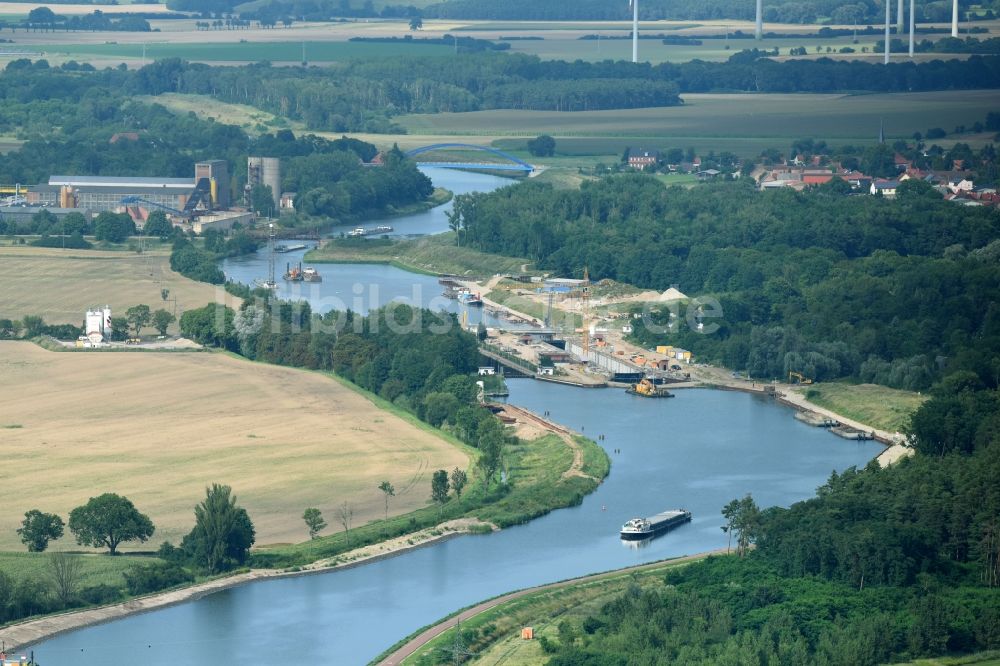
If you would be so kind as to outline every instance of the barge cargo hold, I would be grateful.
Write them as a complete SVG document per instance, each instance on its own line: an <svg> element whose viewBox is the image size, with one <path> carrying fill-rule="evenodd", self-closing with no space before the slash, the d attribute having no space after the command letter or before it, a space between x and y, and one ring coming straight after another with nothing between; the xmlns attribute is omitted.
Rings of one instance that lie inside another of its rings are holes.
<svg viewBox="0 0 1000 666"><path fill-rule="evenodd" d="M625 540L641 540L656 536L676 526L691 521L691 512L684 509L663 512L647 518L632 518L624 524L620 533L621 538Z"/></svg>

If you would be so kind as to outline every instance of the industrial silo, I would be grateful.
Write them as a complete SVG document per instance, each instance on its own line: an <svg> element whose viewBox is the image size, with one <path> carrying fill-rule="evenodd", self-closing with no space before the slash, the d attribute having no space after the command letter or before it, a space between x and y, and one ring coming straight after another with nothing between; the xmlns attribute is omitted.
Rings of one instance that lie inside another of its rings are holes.
<svg viewBox="0 0 1000 666"><path fill-rule="evenodd" d="M270 186L274 203L274 212L278 211L280 206L281 188L281 182L280 159L268 157L248 157L248 186L260 185Z"/></svg>
<svg viewBox="0 0 1000 666"><path fill-rule="evenodd" d="M103 341L104 335L104 311L100 309L86 311L85 326L85 334L93 344L97 344Z"/></svg>

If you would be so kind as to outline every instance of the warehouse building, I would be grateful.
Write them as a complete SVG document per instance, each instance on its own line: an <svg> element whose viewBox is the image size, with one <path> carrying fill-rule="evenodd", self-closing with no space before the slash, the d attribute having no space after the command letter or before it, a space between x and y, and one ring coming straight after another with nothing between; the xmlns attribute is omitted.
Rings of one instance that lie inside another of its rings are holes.
<svg viewBox="0 0 1000 666"><path fill-rule="evenodd" d="M85 209L93 211L119 211L127 205L162 207L176 211L211 210L228 207L230 203L228 165L223 159L196 163L194 176L190 178L84 176L51 175L47 185L34 186L25 197L30 204L64 208Z"/></svg>

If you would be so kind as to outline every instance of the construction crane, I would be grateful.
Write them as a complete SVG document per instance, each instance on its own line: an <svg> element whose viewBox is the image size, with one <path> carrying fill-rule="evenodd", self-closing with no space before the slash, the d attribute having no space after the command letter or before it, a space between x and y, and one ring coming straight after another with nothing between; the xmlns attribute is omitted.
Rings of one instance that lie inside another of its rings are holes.
<svg viewBox="0 0 1000 666"><path fill-rule="evenodd" d="M813 384L813 379L805 377L802 373L791 371L789 373L789 383L792 384L810 385ZM793 381L794 378L797 381Z"/></svg>

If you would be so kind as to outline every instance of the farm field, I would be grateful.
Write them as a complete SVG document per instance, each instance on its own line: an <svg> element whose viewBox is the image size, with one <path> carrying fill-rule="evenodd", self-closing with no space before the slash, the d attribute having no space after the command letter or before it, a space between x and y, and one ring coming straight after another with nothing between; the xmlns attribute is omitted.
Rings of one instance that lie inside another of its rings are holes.
<svg viewBox="0 0 1000 666"><path fill-rule="evenodd" d="M467 466L469 456L425 427L378 408L362 394L322 374L251 362L220 353L111 353L49 352L27 342L0 342L0 460L0 484L7 488L45 483L44 500L32 493L10 494L0 509L0 550L22 550L15 531L25 511L35 508L63 515L101 492L115 492L127 496L157 525L152 547L167 539L177 543L193 524L193 506L203 498L205 487L214 482L229 484L255 523L258 545L302 541L307 535L301 516L305 507L319 507L333 528L335 507L346 501L353 506L355 527L383 515L383 497L376 487L385 478L395 484L397 495L390 504L391 515L424 507L429 501L430 475L433 470ZM58 549L77 548L69 535L53 545Z"/></svg>
<svg viewBox="0 0 1000 666"><path fill-rule="evenodd" d="M49 324L62 323L82 324L85 311L90 307L109 304L116 315L124 315L126 308L144 303L154 310L162 308L172 312L175 298L178 320L182 312L214 302L224 302L238 305L240 301L222 288L188 279L170 270L167 249L158 250L141 255L126 251L67 250L18 246L0 247L0 280L5 285L0 294L0 317L19 319L26 315L41 315ZM170 290L168 302L163 301L160 291L165 288ZM168 331L178 332L175 322Z"/></svg>
<svg viewBox="0 0 1000 666"><path fill-rule="evenodd" d="M759 154L759 145L783 146L784 142L807 136L836 142L869 141L877 137L880 123L884 121L887 139L910 138L913 133L940 126L947 117L947 131L958 125L982 121L990 110L1000 107L1000 91L996 90L857 95L829 94L685 94L684 106L604 111L564 112L505 110L442 114L410 114L396 119L412 134L451 134L455 136L529 137L546 132L561 140L556 152L599 154L621 153L621 149L640 140L657 139L655 148L669 145L688 146L710 141L735 152L741 141L749 141ZM992 139L992 134L948 136L977 145Z"/></svg>
<svg viewBox="0 0 1000 666"><path fill-rule="evenodd" d="M145 45L147 61L165 58L181 58L191 61L239 63L265 61L300 63L303 59L303 42L295 41L254 42L238 43L213 41L214 33L197 33L203 38L201 43L150 42ZM307 61L311 63L320 62L332 62L355 58L368 59L423 55L427 56L452 54L451 48L441 45L423 45L383 43L363 43L340 41L304 42ZM93 56L109 58L141 60L143 47L140 43L66 44L37 44L36 48L43 50L46 56L51 54L71 56Z"/></svg>

